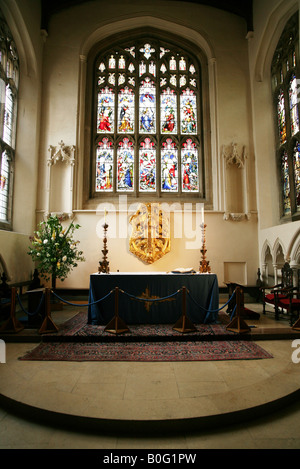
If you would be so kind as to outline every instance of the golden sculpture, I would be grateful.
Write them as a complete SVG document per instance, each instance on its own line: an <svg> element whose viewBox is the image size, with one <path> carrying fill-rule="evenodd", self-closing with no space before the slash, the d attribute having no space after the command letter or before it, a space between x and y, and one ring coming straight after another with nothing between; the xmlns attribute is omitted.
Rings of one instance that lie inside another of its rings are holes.
<svg viewBox="0 0 300 469"><path fill-rule="evenodd" d="M161 258L170 251L170 228L169 217L162 209L159 203L148 203L140 205L136 213L130 218L130 222L132 225L132 233L129 242L129 248L131 252L144 262L148 264L151 264Z"/></svg>

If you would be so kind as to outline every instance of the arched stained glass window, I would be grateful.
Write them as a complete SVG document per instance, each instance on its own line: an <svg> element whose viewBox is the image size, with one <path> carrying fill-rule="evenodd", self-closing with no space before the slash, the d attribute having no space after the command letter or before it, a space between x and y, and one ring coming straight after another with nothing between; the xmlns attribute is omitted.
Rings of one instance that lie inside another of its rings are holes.
<svg viewBox="0 0 300 469"><path fill-rule="evenodd" d="M12 195L14 159L15 149L15 133L17 109L17 100L19 76L19 62L17 50L11 34L0 9L0 228L9 229L11 228Z"/></svg>
<svg viewBox="0 0 300 469"><path fill-rule="evenodd" d="M152 38L146 37L117 45L99 53L94 63L94 78L95 107L93 128L94 176L94 196L105 194L117 195L121 192L138 197L151 194L157 196L176 195L204 197L203 187L202 123L200 118L201 90L201 71L200 64L195 56L180 47Z"/></svg>
<svg viewBox="0 0 300 469"><path fill-rule="evenodd" d="M272 63L272 79L273 93L276 112L277 142L278 165L280 173L282 216L294 218L300 216L300 172L299 143L300 139L299 114L299 60L299 48L298 39L299 35L298 16L298 12L291 17L282 34L277 46Z"/></svg>

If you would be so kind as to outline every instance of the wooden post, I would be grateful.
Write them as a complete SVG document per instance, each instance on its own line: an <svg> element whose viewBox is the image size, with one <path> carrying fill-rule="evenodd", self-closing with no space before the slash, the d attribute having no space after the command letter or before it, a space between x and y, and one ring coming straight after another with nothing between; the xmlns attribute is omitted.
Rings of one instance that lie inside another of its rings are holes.
<svg viewBox="0 0 300 469"><path fill-rule="evenodd" d="M231 322L227 325L226 329L233 332L242 333L250 332L251 329L241 317L241 297L242 293L240 287L236 287L236 311L235 316Z"/></svg>
<svg viewBox="0 0 300 469"><path fill-rule="evenodd" d="M16 287L12 287L11 290L11 299L10 316L8 320L4 323L0 330L1 332L12 333L17 333L24 329L24 325L21 324L17 319L15 315L16 305Z"/></svg>
<svg viewBox="0 0 300 469"><path fill-rule="evenodd" d="M292 328L293 330L300 331L300 316L293 325Z"/></svg>
<svg viewBox="0 0 300 469"><path fill-rule="evenodd" d="M45 297L45 318L39 330L39 334L44 334L49 333L58 332L58 328L57 327L54 323L51 317L51 311L50 296L51 290L47 288L46 288L44 293Z"/></svg>
<svg viewBox="0 0 300 469"><path fill-rule="evenodd" d="M116 335L124 333L129 332L129 329L125 323L119 316L119 289L117 286L115 289L115 313L114 317L107 325L104 330L105 331Z"/></svg>
<svg viewBox="0 0 300 469"><path fill-rule="evenodd" d="M197 330L196 328L186 315L186 287L182 287L182 314L181 318L177 321L173 327L173 330L175 330L182 333L193 332Z"/></svg>

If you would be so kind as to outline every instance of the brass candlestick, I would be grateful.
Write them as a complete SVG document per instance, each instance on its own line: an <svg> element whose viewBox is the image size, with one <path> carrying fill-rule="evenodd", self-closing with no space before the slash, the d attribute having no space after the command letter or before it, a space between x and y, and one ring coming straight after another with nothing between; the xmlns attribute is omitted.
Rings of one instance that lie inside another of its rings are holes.
<svg viewBox="0 0 300 469"><path fill-rule="evenodd" d="M108 274L110 272L109 263L107 259L108 250L107 247L107 232L108 226L106 222L105 222L103 226L104 230L103 245L102 254L103 252L103 260L99 262L98 272L101 273L106 273Z"/></svg>
<svg viewBox="0 0 300 469"><path fill-rule="evenodd" d="M207 252L205 243L206 241L205 234L205 230L207 226L207 225L203 223L200 225L202 232L202 247L200 251L202 256L202 260L200 261L200 265L199 269L200 273L209 273L211 272L211 268L209 265L209 261L207 261L206 256L206 252Z"/></svg>

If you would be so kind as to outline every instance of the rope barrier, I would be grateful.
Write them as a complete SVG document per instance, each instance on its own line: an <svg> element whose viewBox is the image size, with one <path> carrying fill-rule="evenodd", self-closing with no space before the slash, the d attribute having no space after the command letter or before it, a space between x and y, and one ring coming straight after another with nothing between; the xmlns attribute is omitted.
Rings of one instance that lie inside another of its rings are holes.
<svg viewBox="0 0 300 469"><path fill-rule="evenodd" d="M187 291L191 299L197 307L201 309L207 313L205 317L204 324L211 313L215 313L220 311L224 308L231 302L237 292L235 290L232 295L226 303L221 307L217 309L210 310L205 308L197 303L197 302L186 288L184 287L171 294L164 297L156 298L148 298L138 297L123 290L119 290L117 286L107 294L101 298L95 301L84 304L79 304L70 302L62 298L56 293L52 290L49 291L58 299L64 303L72 306L81 307L87 307L92 306L106 299L114 292L118 290L119 291L130 298L137 301L150 302L161 302L166 301L174 297L180 293L184 289ZM41 307L45 297L45 292L43 292L42 297L38 306L35 312L31 313L26 310L22 304L19 294L17 294L18 301L23 312L29 316L37 315ZM234 316L236 309L237 305L235 305L232 313L231 318Z"/></svg>
<svg viewBox="0 0 300 469"><path fill-rule="evenodd" d="M43 293L40 302L35 312L32 313L28 311L24 308L18 293L17 294L17 298L20 306L22 310L25 314L29 316L33 316L37 315L42 305L44 298L44 291Z"/></svg>
<svg viewBox="0 0 300 469"><path fill-rule="evenodd" d="M192 296L188 290L189 295L193 301L198 307L206 312L211 313L218 312L225 308L230 302L233 298L235 294L235 291L229 300L221 307L219 309L211 310L205 308L198 304L194 298Z"/></svg>
<svg viewBox="0 0 300 469"><path fill-rule="evenodd" d="M69 305L79 307L86 307L91 306L100 302L104 300L108 297L113 293L115 289L113 289L106 295L98 300L95 301L90 303L84 304L82 304L72 303L68 301L63 299L53 291L50 292L55 296L61 301Z"/></svg>
<svg viewBox="0 0 300 469"><path fill-rule="evenodd" d="M237 306L236 303L234 307L231 315L230 318L232 320L235 314L236 308Z"/></svg>

